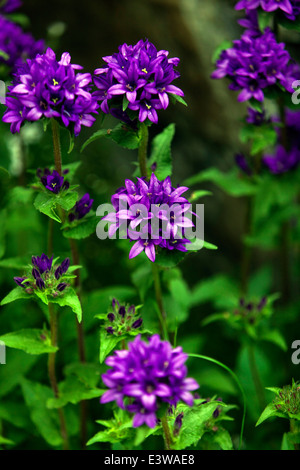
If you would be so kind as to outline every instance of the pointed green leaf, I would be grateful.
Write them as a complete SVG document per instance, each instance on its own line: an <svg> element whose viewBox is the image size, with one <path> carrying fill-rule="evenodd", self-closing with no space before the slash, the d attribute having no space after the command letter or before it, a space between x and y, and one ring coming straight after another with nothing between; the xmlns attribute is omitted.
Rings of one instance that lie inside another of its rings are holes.
<svg viewBox="0 0 300 470"><path fill-rule="evenodd" d="M49 334L45 330L37 329L24 329L6 334L0 336L0 340L3 341L6 346L9 347L22 350L29 354L38 355L40 354L56 352L58 348L51 345Z"/></svg>
<svg viewBox="0 0 300 470"><path fill-rule="evenodd" d="M100 333L100 350L99 357L100 363L103 363L105 359L108 355L117 345L123 338L124 340L124 336L116 336L112 334L108 334L105 329L101 328Z"/></svg>
<svg viewBox="0 0 300 470"><path fill-rule="evenodd" d="M31 299L34 297L33 296L27 293L24 288L23 288L19 286L15 288L1 301L0 305L5 305L12 302L16 300L23 299Z"/></svg>
<svg viewBox="0 0 300 470"><path fill-rule="evenodd" d="M152 144L152 148L150 157L148 163L149 168L154 164L156 164L155 174L159 180L164 179L172 174L172 164L171 147L171 143L175 134L175 124L170 124L159 134L153 139Z"/></svg>
<svg viewBox="0 0 300 470"><path fill-rule="evenodd" d="M68 227L63 230L63 233L64 237L68 238L77 239L83 239L89 237L91 234L96 233L96 228L99 221L99 220L100 219L95 216L91 216L93 217L88 217L83 219L82 222L77 225L73 227Z"/></svg>
<svg viewBox="0 0 300 470"><path fill-rule="evenodd" d="M82 318L82 308L81 303L76 292L75 291L72 287L69 287L64 291L62 296L48 298L48 302L55 303L62 307L70 307L72 310L77 316L78 321L81 322Z"/></svg>
<svg viewBox="0 0 300 470"><path fill-rule="evenodd" d="M48 400L53 397L53 391L47 386L24 379L21 382L21 386L26 404L30 412L30 416L32 421L35 425L40 434L45 440L49 444L54 447L62 445L62 439L59 426L59 419L57 410L49 410L46 405Z"/></svg>

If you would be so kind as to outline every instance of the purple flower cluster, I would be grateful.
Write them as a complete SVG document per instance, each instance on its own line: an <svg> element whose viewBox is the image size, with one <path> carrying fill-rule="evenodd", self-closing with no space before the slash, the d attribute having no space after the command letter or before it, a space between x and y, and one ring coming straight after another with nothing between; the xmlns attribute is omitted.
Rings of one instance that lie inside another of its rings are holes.
<svg viewBox="0 0 300 470"><path fill-rule="evenodd" d="M300 14L300 0L240 0L235 7L236 10L240 10L244 9L247 11L256 9L260 7L263 10L270 13L279 10L283 12L288 19L293 20Z"/></svg>
<svg viewBox="0 0 300 470"><path fill-rule="evenodd" d="M141 327L143 322L142 318L137 315L135 306L133 305L125 306L127 305L120 305L119 301L113 298L112 303L112 310L108 313L107 318L107 322L105 326L106 331L110 334L118 335L126 334L132 330L136 330Z"/></svg>
<svg viewBox="0 0 300 470"><path fill-rule="evenodd" d="M69 258L64 259L59 266L53 265L53 255L50 259L47 255L43 254L40 256L32 256L32 263L31 272L28 272L25 277L15 277L14 280L17 285L25 289L28 294L32 294L36 290L44 291L45 289L54 296L55 296L64 291L69 284L65 281L64 276L68 271L70 264Z"/></svg>
<svg viewBox="0 0 300 470"><path fill-rule="evenodd" d="M52 49L48 48L45 54L38 54L34 59L30 59L16 72L13 84L9 88L8 97L6 101L7 108L2 121L11 123L11 132L19 132L21 125L26 121L36 121L42 118L56 118L66 127L72 126L76 136L80 133L82 125L90 128L96 119L92 114L97 112L99 105L95 96L91 91L92 76L88 73L75 72L83 68L79 65L71 64L70 54L66 52L62 54L61 58L58 62Z"/></svg>
<svg viewBox="0 0 300 470"><path fill-rule="evenodd" d="M10 13L21 7L22 3L22 1L20 0L5 0L0 2L0 14L5 14Z"/></svg>
<svg viewBox="0 0 300 470"><path fill-rule="evenodd" d="M270 154L264 155L263 159L263 163L267 166L270 172L274 174L281 174L296 168L300 163L300 149L297 147L293 147L287 151L282 145L277 145L276 149L274 154Z"/></svg>
<svg viewBox="0 0 300 470"><path fill-rule="evenodd" d="M112 197L111 201L115 211L107 215L102 219L113 223L109 229L109 235L111 239L116 231L126 226L126 237L135 242L130 251L129 257L130 259L138 255L144 251L149 259L154 263L156 255L156 247L169 250L188 251L185 245L191 241L184 238L184 228L189 228L194 226L193 221L185 215L191 215L191 204L182 195L189 188L181 186L176 188L172 187L170 176L162 181L158 180L153 172L149 181L142 178L137 178L137 184L130 180L125 180L125 186L118 189ZM139 227L139 231L135 230Z"/></svg>
<svg viewBox="0 0 300 470"><path fill-rule="evenodd" d="M179 58L168 58L168 51L164 50L157 51L156 47L147 40L140 40L137 44L133 45L124 44L118 48L118 52L110 56L102 57L107 66L95 70L94 82L99 90L98 95L101 102L101 108L104 113L111 113L114 115L125 109L134 111L139 121L143 122L147 119L154 123L158 122L157 110L165 109L169 106L169 94L181 96L185 96L182 90L171 83L179 77L179 73L173 68L179 64Z"/></svg>
<svg viewBox="0 0 300 470"><path fill-rule="evenodd" d="M0 49L1 53L0 58L0 65L3 64L9 67L9 72L16 73L17 69L28 59L32 59L39 53L44 53L45 45L43 40L36 41L30 33L25 33L20 26L0 15Z"/></svg>
<svg viewBox="0 0 300 470"><path fill-rule="evenodd" d="M193 405L193 395L190 393L200 387L193 378L187 378L187 369L185 365L187 358L181 347L172 348L169 342L163 340L156 334L151 337L148 343L142 341L140 335L136 337L134 341L128 344L128 350L116 350L113 356L108 357L105 362L111 369L102 375L103 382L110 389L101 396L100 403L115 401L119 407L134 413L133 426L138 427L145 423L149 428L154 428L157 423L156 413L163 402L175 406L181 400L191 406Z"/></svg>
<svg viewBox="0 0 300 470"><path fill-rule="evenodd" d="M73 222L74 220L78 220L82 219L85 215L89 213L92 207L92 205L94 201L87 192L79 201L77 201L74 207L68 216L70 222Z"/></svg>
<svg viewBox="0 0 300 470"><path fill-rule="evenodd" d="M267 154L263 156L263 162L268 169L273 174L280 174L297 168L300 163L300 139L299 135L300 125L300 112L287 109L286 108L285 113L286 128L285 126L285 138L283 141L283 131L282 127L278 127L277 131L278 137L276 148L273 154ZM276 116L272 118L274 122L281 120Z"/></svg>
<svg viewBox="0 0 300 470"><path fill-rule="evenodd" d="M240 40L233 41L233 47L223 51L219 59L216 63L217 67L211 78L218 79L225 77L229 78L231 81L229 89L240 92L237 100L242 102L253 98L261 103L264 99L264 90L269 87L278 86L293 94L292 83L296 78L294 65L284 43L277 43L275 36L269 28L266 28L264 33L259 36L254 36L245 31Z"/></svg>

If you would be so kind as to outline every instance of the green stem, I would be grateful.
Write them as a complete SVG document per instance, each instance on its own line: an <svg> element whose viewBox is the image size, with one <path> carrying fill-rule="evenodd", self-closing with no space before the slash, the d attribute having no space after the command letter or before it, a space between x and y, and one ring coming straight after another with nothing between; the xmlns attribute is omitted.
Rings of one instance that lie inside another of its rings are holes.
<svg viewBox="0 0 300 470"><path fill-rule="evenodd" d="M53 253L53 238L54 220L51 218L49 218L48 223L48 233L47 248L48 256L51 257Z"/></svg>
<svg viewBox="0 0 300 470"><path fill-rule="evenodd" d="M55 367L56 353L54 352L48 354L48 371L50 383L54 394L55 398L59 398L59 393L56 376ZM57 346L57 314L51 303L48 304L49 310L49 317L51 337L51 346ZM66 423L64 413L62 408L58 408L58 411L60 423L61 434L63 441L63 449L68 451L69 447Z"/></svg>
<svg viewBox="0 0 300 470"><path fill-rule="evenodd" d="M61 175L62 173L62 163L61 150L60 139L59 126L58 122L54 119L51 119L52 132L53 142L54 158L56 171Z"/></svg>
<svg viewBox="0 0 300 470"><path fill-rule="evenodd" d="M147 125L145 123L141 123L140 130L140 142L138 152L138 158L141 177L146 177L146 179L148 175L147 166L147 153L149 134Z"/></svg>
<svg viewBox="0 0 300 470"><path fill-rule="evenodd" d="M172 439L168 423L166 416L161 417L161 421L163 432L164 441L166 450L171 450L172 440Z"/></svg>

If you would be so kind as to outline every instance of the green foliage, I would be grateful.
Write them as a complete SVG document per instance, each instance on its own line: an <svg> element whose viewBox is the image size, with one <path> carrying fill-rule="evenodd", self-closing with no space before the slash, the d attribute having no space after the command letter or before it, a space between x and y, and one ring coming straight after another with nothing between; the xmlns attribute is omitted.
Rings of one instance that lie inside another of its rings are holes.
<svg viewBox="0 0 300 470"><path fill-rule="evenodd" d="M175 124L170 124L159 134L155 136L152 142L151 151L150 156L148 162L148 168L151 168L152 164L156 166L154 172L158 179L162 180L171 175L172 173L172 165L171 144L175 134Z"/></svg>
<svg viewBox="0 0 300 470"><path fill-rule="evenodd" d="M56 347L51 345L51 340L49 334L45 329L41 330L37 329L25 329L16 331L0 336L0 340L2 340L7 347L23 350L25 353L36 355L55 352L59 349Z"/></svg>
<svg viewBox="0 0 300 470"><path fill-rule="evenodd" d="M192 186L199 183L205 182L209 182L213 183L218 187L231 196L236 197L249 196L255 194L257 190L256 186L253 182L248 179L240 177L239 173L237 168L233 168L229 171L225 173L216 168L211 167L203 171L198 174L191 177L185 180L184 184L188 186Z"/></svg>
<svg viewBox="0 0 300 470"><path fill-rule="evenodd" d="M129 128L125 124L119 123L112 129L101 129L97 131L82 145L81 152L91 143L103 137L107 138L112 140L119 145L125 148L133 150L138 148L139 142L139 137L138 133Z"/></svg>

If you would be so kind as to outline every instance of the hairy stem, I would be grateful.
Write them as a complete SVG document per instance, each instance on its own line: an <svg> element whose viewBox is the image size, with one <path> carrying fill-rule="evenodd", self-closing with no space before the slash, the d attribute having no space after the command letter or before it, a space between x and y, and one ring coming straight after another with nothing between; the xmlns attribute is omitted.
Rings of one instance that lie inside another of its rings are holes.
<svg viewBox="0 0 300 470"><path fill-rule="evenodd" d="M163 416L161 419L162 426L163 430L163 434L165 446L166 451L167 450L171 450L172 440L172 439L169 427L166 416Z"/></svg>
<svg viewBox="0 0 300 470"><path fill-rule="evenodd" d="M56 353L54 352L48 354L48 371L50 383L54 394L55 398L59 398L59 394L57 382L55 368ZM51 303L48 304L49 310L49 317L51 337L51 346L57 346L57 314ZM64 413L62 408L58 408L58 412L59 416L60 424L61 435L63 440L63 449L68 451L69 446L67 430L65 418Z"/></svg>

